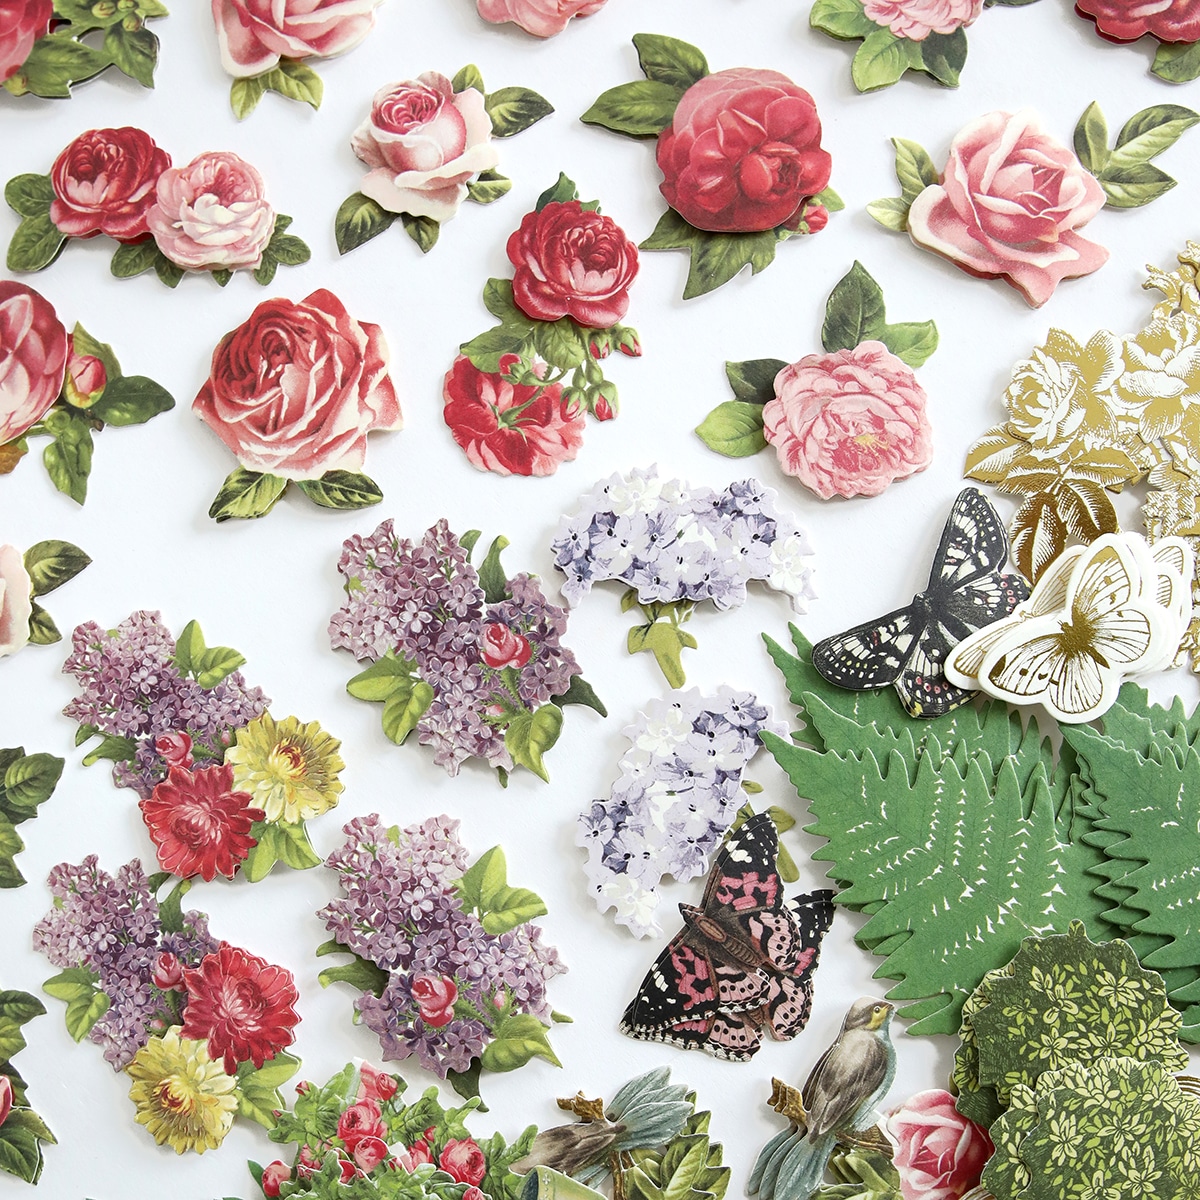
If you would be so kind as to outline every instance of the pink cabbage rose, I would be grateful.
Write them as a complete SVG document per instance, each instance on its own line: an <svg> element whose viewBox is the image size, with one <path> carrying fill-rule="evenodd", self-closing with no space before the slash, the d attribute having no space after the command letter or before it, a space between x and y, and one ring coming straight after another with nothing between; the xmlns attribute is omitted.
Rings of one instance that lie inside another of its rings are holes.
<svg viewBox="0 0 1200 1200"><path fill-rule="evenodd" d="M1061 279L1088 275L1106 263L1110 252L1076 232L1104 206L1106 196L1097 179L1084 169L1072 151L1044 132L1031 109L1012 114L998 111L977 119L956 134L940 184L927 186L914 200L908 216L909 234L915 243L942 255L972 275L1007 278L1034 307L1046 303Z"/></svg>
<svg viewBox="0 0 1200 1200"><path fill-rule="evenodd" d="M335 294L320 288L298 304L279 297L259 303L246 322L223 338L213 353L210 376L193 403L193 410L222 439L244 468L295 480L313 480L334 469L362 471L369 431L401 429L401 409L388 371L389 351L379 326L353 319Z"/></svg>
<svg viewBox="0 0 1200 1200"><path fill-rule="evenodd" d="M825 355L810 355L782 369L775 378L775 397L763 407L764 435L777 452L782 469L824 499L879 494L894 481L927 468L932 456L931 429L925 412L926 397L912 370L878 341L867 340L852 348Z"/></svg>
<svg viewBox="0 0 1200 1200"><path fill-rule="evenodd" d="M477 0L478 13L486 21L493 23L513 22L527 32L535 36L546 38L562 32L573 17L585 17L599 11L608 0Z"/></svg>
<svg viewBox="0 0 1200 1200"><path fill-rule="evenodd" d="M16 440L41 419L59 398L63 387L66 367L68 336L52 305L34 289L19 283L0 280L0 445Z"/></svg>
<svg viewBox="0 0 1200 1200"><path fill-rule="evenodd" d="M0 545L0 657L11 655L22 649L29 641L29 620L32 613L32 582L25 568L21 552L11 545Z"/></svg>
<svg viewBox="0 0 1200 1200"><path fill-rule="evenodd" d="M275 227L276 213L266 198L265 180L253 166L232 152L210 152L199 155L183 168L167 168L158 179L155 202L146 219L160 251L175 264L188 270L258 268Z"/></svg>
<svg viewBox="0 0 1200 1200"><path fill-rule="evenodd" d="M53 0L0 0L0 83L16 74L30 53L35 42L48 32L50 22L54 15Z"/></svg>
<svg viewBox="0 0 1200 1200"><path fill-rule="evenodd" d="M453 1177L457 1182L475 1186L482 1182L487 1170L486 1158L480 1147L471 1139L449 1140L442 1152L438 1162L439 1167Z"/></svg>
<svg viewBox="0 0 1200 1200"><path fill-rule="evenodd" d="M1081 15L1094 19L1099 33L1110 40L1122 42L1135 40L1148 33L1165 42L1194 42L1200 39L1200 0L1076 0L1075 8Z"/></svg>
<svg viewBox="0 0 1200 1200"><path fill-rule="evenodd" d="M359 189L388 211L428 217L439 222L452 218L468 195L467 183L482 171L495 167L500 159L491 138L492 126L481 92L471 87L454 93L450 80L436 72L426 72L414 80L384 86L375 94L370 115L353 134L351 144L356 155L372 170L364 177Z"/></svg>
<svg viewBox="0 0 1200 1200"><path fill-rule="evenodd" d="M260 75L277 66L281 57L296 59L333 56L352 49L365 39L375 24L375 10L382 0L212 0L212 11L217 33L222 64L227 73L238 78Z"/></svg>
<svg viewBox="0 0 1200 1200"><path fill-rule="evenodd" d="M894 1163L900 1175L902 1194L906 1200L959 1200L979 1184L983 1169L994 1149L989 1133L956 1111L954 1096L945 1091L936 1089L917 1093L886 1119L886 1131L895 1148Z"/></svg>
<svg viewBox="0 0 1200 1200"><path fill-rule="evenodd" d="M932 33L945 35L974 22L983 10L983 0L864 0L864 12L868 19L889 29L894 36L912 41L923 41Z"/></svg>

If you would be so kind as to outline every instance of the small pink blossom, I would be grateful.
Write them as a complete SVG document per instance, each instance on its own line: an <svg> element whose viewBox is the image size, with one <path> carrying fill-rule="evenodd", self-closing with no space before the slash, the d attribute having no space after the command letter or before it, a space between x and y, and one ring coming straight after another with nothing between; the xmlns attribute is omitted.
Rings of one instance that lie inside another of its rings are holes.
<svg viewBox="0 0 1200 1200"><path fill-rule="evenodd" d="M532 647L528 639L501 623L491 623L484 628L481 646L481 655L486 665L495 669L511 668L520 668L528 663L532 655Z"/></svg>
<svg viewBox="0 0 1200 1200"><path fill-rule="evenodd" d="M11 1080L8 1075L0 1074L0 1127L5 1123L13 1107L13 1089Z"/></svg>
<svg viewBox="0 0 1200 1200"><path fill-rule="evenodd" d="M458 990L452 978L447 976L427 975L417 975L414 980L411 987L413 998L417 1002L422 1020L428 1025L437 1028L445 1026L453 1017L453 1007L457 998Z"/></svg>
<svg viewBox="0 0 1200 1200"><path fill-rule="evenodd" d="M154 985L163 991L182 990L184 986L184 965L176 955L168 952L162 952L157 955L152 971L152 978Z"/></svg>
<svg viewBox="0 0 1200 1200"><path fill-rule="evenodd" d="M364 1172L368 1174L387 1158L389 1152L386 1144L380 1137L370 1136L361 1139L357 1142L352 1153L355 1164Z"/></svg>
<svg viewBox="0 0 1200 1200"><path fill-rule="evenodd" d="M281 1183L291 1180L291 1170L283 1161L276 1160L263 1169L261 1186L265 1196L272 1198L279 1196Z"/></svg>
<svg viewBox="0 0 1200 1200"><path fill-rule="evenodd" d="M359 1085L357 1099L362 1100L386 1101L395 1095L398 1086L395 1077L374 1067L370 1063L362 1062L359 1068Z"/></svg>

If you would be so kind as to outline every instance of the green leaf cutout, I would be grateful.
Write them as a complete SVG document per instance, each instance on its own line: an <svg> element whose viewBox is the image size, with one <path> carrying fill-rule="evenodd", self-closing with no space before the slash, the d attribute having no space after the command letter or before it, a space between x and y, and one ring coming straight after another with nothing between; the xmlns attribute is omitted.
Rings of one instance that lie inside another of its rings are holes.
<svg viewBox="0 0 1200 1200"><path fill-rule="evenodd" d="M297 486L310 500L323 507L342 510L354 510L372 506L381 502L383 493L376 483L364 474L341 470L329 471L319 479L298 481Z"/></svg>
<svg viewBox="0 0 1200 1200"><path fill-rule="evenodd" d="M340 206L335 218L335 235L339 253L345 254L386 231L396 221L398 214L387 212L376 201L357 191L347 198Z"/></svg>
<svg viewBox="0 0 1200 1200"><path fill-rule="evenodd" d="M479 583L484 591L486 604L497 604L508 598L509 594L507 577L500 561L500 556L510 543L507 538L501 535L496 537L491 544L486 557L479 569Z"/></svg>
<svg viewBox="0 0 1200 1200"><path fill-rule="evenodd" d="M403 212L400 217L404 230L417 245L423 253L428 253L437 242L440 231L440 223L433 219L423 216L413 216Z"/></svg>
<svg viewBox="0 0 1200 1200"><path fill-rule="evenodd" d="M31 578L31 595L38 597L48 594L72 579L87 567L93 560L78 547L62 540L45 540L37 543L29 548L24 555L24 566Z"/></svg>
<svg viewBox="0 0 1200 1200"><path fill-rule="evenodd" d="M687 682L681 659L682 650L686 648L696 648L699 642L689 633L670 621L656 621L648 624L637 626L629 631L627 639L627 649L630 654L646 651L651 652L671 688L680 688Z"/></svg>
<svg viewBox="0 0 1200 1200"><path fill-rule="evenodd" d="M709 74L709 66L703 53L695 46L677 39L661 35L636 33L632 40L637 51L640 65L647 79L672 86L682 92Z"/></svg>
<svg viewBox="0 0 1200 1200"><path fill-rule="evenodd" d="M822 331L822 343L826 351L852 348L865 340L878 340L909 365L915 367L922 365L938 346L938 335L934 321L887 324L882 289L857 260L851 269L836 285L828 300Z"/></svg>
<svg viewBox="0 0 1200 1200"><path fill-rule="evenodd" d="M493 1040L486 1045L481 1055L481 1064L484 1070L503 1072L519 1069L535 1057L541 1057L555 1066L562 1066L548 1040L548 1028L532 1015L517 1013L502 1019L493 1030Z"/></svg>
<svg viewBox="0 0 1200 1200"><path fill-rule="evenodd" d="M497 846L485 852L473 866L454 885L465 909L478 915L486 932L498 936L547 913L547 909L540 897L529 889L508 887L506 858L501 847Z"/></svg>
<svg viewBox="0 0 1200 1200"><path fill-rule="evenodd" d="M709 448L727 457L738 458L753 455L766 447L762 405L732 399L719 405L709 413L695 431Z"/></svg>
<svg viewBox="0 0 1200 1200"><path fill-rule="evenodd" d="M494 170L485 170L467 185L468 198L474 202L484 205L492 203L504 196L512 187L512 180Z"/></svg>
<svg viewBox="0 0 1200 1200"><path fill-rule="evenodd" d="M408 690L398 689L385 700L382 716L382 725L385 735L396 744L402 744L417 725L436 697L432 686L421 680L416 680Z"/></svg>
<svg viewBox="0 0 1200 1200"><path fill-rule="evenodd" d="M581 675L572 675L567 691L552 698L561 708L570 705L579 705L589 707L596 711L601 717L607 717L608 713L606 708L590 684L585 681Z"/></svg>
<svg viewBox="0 0 1200 1200"><path fill-rule="evenodd" d="M66 969L43 984L43 990L53 997L65 1001L67 1005L65 1020L68 1032L76 1042L81 1042L100 1018L109 1008L109 997L96 986L99 980L98 976L83 967Z"/></svg>
<svg viewBox="0 0 1200 1200"><path fill-rule="evenodd" d="M319 75L302 61L284 57L280 59L277 67L257 77L264 89L274 91L290 99L307 103L314 109L319 109L323 96L323 83Z"/></svg>
<svg viewBox="0 0 1200 1200"><path fill-rule="evenodd" d="M175 406L175 400L167 390L151 379L140 376L110 376L101 396L87 412L109 425L124 426L142 424L162 413L172 410Z"/></svg>
<svg viewBox="0 0 1200 1200"><path fill-rule="evenodd" d="M675 210L667 209L651 234L639 247L646 250L687 249L691 257L689 272L683 295L686 300L703 295L725 284L748 265L755 275L772 263L781 234L773 230L757 233L720 234L702 231L689 224Z"/></svg>
<svg viewBox="0 0 1200 1200"><path fill-rule="evenodd" d="M241 865L241 872L250 883L264 879L277 861L295 870L306 870L320 865L322 860L314 851L303 823L270 822L260 821L251 826L251 834L257 842Z"/></svg>
<svg viewBox="0 0 1200 1200"><path fill-rule="evenodd" d="M77 40L70 32L48 34L38 39L20 67L17 75L24 90L45 98L69 98L71 84L85 81L97 75L113 62L109 54Z"/></svg>
<svg viewBox="0 0 1200 1200"><path fill-rule="evenodd" d="M346 965L326 968L320 972L318 979L323 988L335 982L345 982L362 991L380 995L388 985L388 973L369 961L353 953L335 940L331 940L322 944L316 951L318 957L336 954L349 956L353 961Z"/></svg>
<svg viewBox="0 0 1200 1200"><path fill-rule="evenodd" d="M763 405L775 397L774 383L776 375L788 365L784 360L767 358L740 362L725 362L725 368L727 379L737 400L752 404Z"/></svg>
<svg viewBox="0 0 1200 1200"><path fill-rule="evenodd" d="M605 91L580 118L584 123L601 126L614 132L633 137L656 137L670 125L683 91L675 85L651 79L646 79L623 84Z"/></svg>
<svg viewBox="0 0 1200 1200"><path fill-rule="evenodd" d="M478 67L473 64L469 64L459 70L452 79L452 89L457 93L473 87L482 95L486 95L486 90L481 72Z"/></svg>
<svg viewBox="0 0 1200 1200"><path fill-rule="evenodd" d="M55 196L50 175L26 173L16 176L9 180L5 187L4 193L7 204L20 216L34 218L48 214Z"/></svg>
<svg viewBox="0 0 1200 1200"><path fill-rule="evenodd" d="M560 172L559 176L554 185L544 191L538 198L534 209L539 212L548 204L554 202L567 202L578 199L578 191L574 182L564 173ZM508 285L507 304L515 307L512 301L511 282L502 280L490 279L488 285L499 284ZM504 320L503 314L495 311L489 303L489 311Z"/></svg>
<svg viewBox="0 0 1200 1200"><path fill-rule="evenodd" d="M1200 115L1190 109L1174 104L1156 105L1140 111L1128 120L1122 128L1112 149L1107 147L1107 125L1098 104L1093 102L1084 113L1075 129L1074 140L1076 152L1084 166L1097 178L1105 192L1108 206L1118 208L1140 207L1158 198L1177 184L1172 177L1151 164L1152 160L1175 144L1182 135L1200 121Z"/></svg>
<svg viewBox="0 0 1200 1200"><path fill-rule="evenodd" d="M563 719L562 709L552 702L542 705L533 712L519 713L510 723L505 732L505 746L516 765L525 766L545 782L549 782L549 776L543 758L544 753L551 749L557 741L562 729Z"/></svg>
<svg viewBox="0 0 1200 1200"><path fill-rule="evenodd" d="M1189 82L1200 77L1200 43L1161 43L1157 49L1151 71L1158 77L1169 82L1176 83Z"/></svg>
<svg viewBox="0 0 1200 1200"><path fill-rule="evenodd" d="M286 490L289 481L273 475L249 471L239 466L227 477L209 509L209 516L218 522L234 519L248 519L261 517L269 513Z"/></svg>
<svg viewBox="0 0 1200 1200"><path fill-rule="evenodd" d="M43 460L47 471L56 488L80 504L86 500L88 480L91 470L94 446L90 427L84 419L62 409L55 409L43 422L54 439L43 450Z"/></svg>
<svg viewBox="0 0 1200 1200"><path fill-rule="evenodd" d="M68 239L56 228L47 211L35 216L25 217L18 226L9 244L6 261L9 270L24 272L38 271L51 264L60 255Z"/></svg>
<svg viewBox="0 0 1200 1200"><path fill-rule="evenodd" d="M103 41L103 49L116 67L126 75L148 88L153 88L160 41L154 33L142 26L128 30L122 21L110 26Z"/></svg>
<svg viewBox="0 0 1200 1200"><path fill-rule="evenodd" d="M554 108L538 93L525 87L505 87L487 95L485 99L485 108L492 122L493 137L504 138L514 136L554 112Z"/></svg>
<svg viewBox="0 0 1200 1200"><path fill-rule="evenodd" d="M115 251L110 263L110 271L113 276L119 278L130 278L155 268L155 263L162 255L152 238L140 242L119 245Z"/></svg>
<svg viewBox="0 0 1200 1200"><path fill-rule="evenodd" d="M851 40L867 37L881 27L866 16L862 0L816 0L810 11L810 25L840 39Z"/></svg>

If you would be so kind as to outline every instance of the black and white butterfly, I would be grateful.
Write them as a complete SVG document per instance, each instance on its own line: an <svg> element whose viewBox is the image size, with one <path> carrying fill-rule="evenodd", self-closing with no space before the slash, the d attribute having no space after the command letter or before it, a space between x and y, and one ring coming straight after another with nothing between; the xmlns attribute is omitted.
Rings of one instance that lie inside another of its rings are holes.
<svg viewBox="0 0 1200 1200"><path fill-rule="evenodd" d="M856 692L894 685L906 710L914 717L938 717L964 704L974 693L950 683L943 670L951 650L972 633L1010 614L1029 594L1028 586L1019 575L1001 573L1010 549L1007 536L996 510L977 489L966 488L957 496L935 554L927 587L906 606L813 646L812 664L826 680Z"/></svg>

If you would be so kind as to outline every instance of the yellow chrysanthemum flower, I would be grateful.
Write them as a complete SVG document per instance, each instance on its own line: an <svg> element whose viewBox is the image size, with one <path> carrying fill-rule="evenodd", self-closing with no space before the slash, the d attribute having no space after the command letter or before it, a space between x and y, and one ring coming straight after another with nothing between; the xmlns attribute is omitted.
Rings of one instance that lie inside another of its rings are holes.
<svg viewBox="0 0 1200 1200"><path fill-rule="evenodd" d="M210 1060L205 1042L180 1038L178 1028L173 1028L161 1036L152 1038L136 1055L126 1069L133 1082L129 1093L137 1108L136 1122L145 1125L158 1144L168 1144L179 1154L192 1150L201 1153L219 1146L230 1129L237 1110L236 1079L225 1072L221 1063Z"/></svg>
<svg viewBox="0 0 1200 1200"><path fill-rule="evenodd" d="M234 767L234 789L253 796L253 804L265 811L267 820L295 824L319 816L336 805L343 788L337 774L346 765L338 753L340 741L324 731L317 722L301 723L297 717L290 716L278 722L267 712L238 731L235 745L226 752L225 763Z"/></svg>

